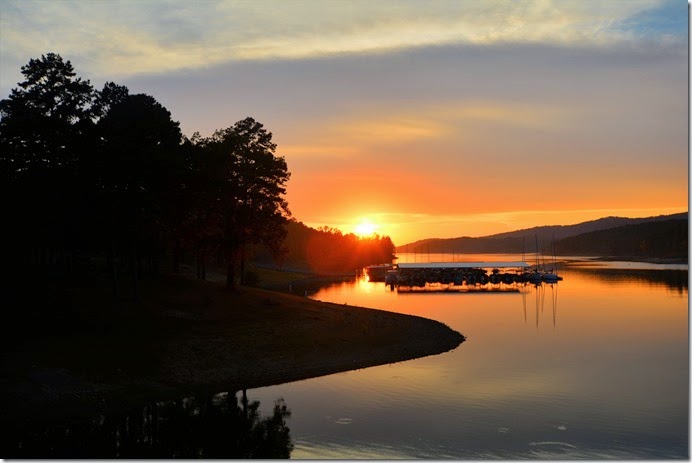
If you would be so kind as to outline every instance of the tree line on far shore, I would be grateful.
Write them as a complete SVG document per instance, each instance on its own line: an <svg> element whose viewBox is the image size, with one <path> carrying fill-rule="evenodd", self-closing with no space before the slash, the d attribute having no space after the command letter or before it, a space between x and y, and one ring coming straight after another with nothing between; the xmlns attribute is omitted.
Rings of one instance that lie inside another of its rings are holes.
<svg viewBox="0 0 692 463"><path fill-rule="evenodd" d="M100 91L76 74L71 63L55 53L48 53L20 68L24 78L6 99L0 100L0 196L2 200L3 286L8 288L27 279L56 281L67 275L86 274L96 268L111 273L114 295L123 297L125 283L130 297L138 298L138 278L144 272L157 273L163 264L175 271L183 261L194 262L202 278L206 261L223 262L228 288L242 282L242 270L250 249L260 246L277 259L290 251L285 242L287 221L291 216L285 196L289 173L285 159L277 155L272 133L250 116L205 138L196 132L190 139L184 136L168 110L149 94L131 94L128 88L108 81Z"/></svg>
<svg viewBox="0 0 692 463"><path fill-rule="evenodd" d="M344 233L338 229L325 226L315 229L291 218L286 225L287 235L285 242L286 252L277 262L280 266L289 269L307 270L317 274L336 273L352 273L368 265L374 264L391 263L395 256L395 247L390 237L377 234L361 237L351 233ZM267 252L256 255L260 259L269 257Z"/></svg>

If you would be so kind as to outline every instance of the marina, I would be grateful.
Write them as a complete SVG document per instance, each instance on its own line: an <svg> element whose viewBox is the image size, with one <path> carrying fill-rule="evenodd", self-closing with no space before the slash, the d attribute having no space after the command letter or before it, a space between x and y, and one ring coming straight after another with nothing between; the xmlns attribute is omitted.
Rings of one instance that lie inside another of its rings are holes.
<svg viewBox="0 0 692 463"><path fill-rule="evenodd" d="M387 264L366 267L366 272L371 282L384 282L392 291L396 289L399 292L421 292L434 291L457 292L505 292L518 291L518 284L527 284L554 283L563 279L552 270L546 271L537 266L532 266L524 261L471 261L467 262L438 262Z"/></svg>
<svg viewBox="0 0 692 463"><path fill-rule="evenodd" d="M656 460L689 458L688 435L689 385L687 267L587 260L559 264L558 274L565 279L557 284L479 284L466 295L439 290L390 291L382 282L374 283L365 278L326 284L309 297L341 305L347 313L351 304L439 320L468 337L455 351L414 360L248 391L248 398L260 400L268 415L275 399L282 397L294 413L288 422L295 447L292 459L339 459L576 460ZM476 262L521 261L521 255L464 255L465 260ZM460 256L431 254L430 262L449 261ZM398 262L412 262L417 256L400 253ZM519 292L490 292L494 288L519 288Z"/></svg>

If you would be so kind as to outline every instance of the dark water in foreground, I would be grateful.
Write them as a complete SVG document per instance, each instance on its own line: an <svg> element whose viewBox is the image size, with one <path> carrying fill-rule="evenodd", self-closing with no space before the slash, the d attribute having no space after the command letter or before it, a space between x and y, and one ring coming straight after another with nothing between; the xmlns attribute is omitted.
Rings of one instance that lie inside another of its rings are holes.
<svg viewBox="0 0 692 463"><path fill-rule="evenodd" d="M161 403L116 417L99 417L90 423L53 428L28 437L24 445L35 445L57 458L63 450L66 456L271 458L281 457L331 459L448 459L688 459L689 429L688 273L685 267L624 263L581 263L559 268L564 280L555 285L521 286L517 292L452 294L401 294L364 279L330 285L310 294L316 299L412 314L439 320L467 336L467 341L450 353L248 391L246 401L241 392ZM515 260L487 255L485 260Z"/></svg>

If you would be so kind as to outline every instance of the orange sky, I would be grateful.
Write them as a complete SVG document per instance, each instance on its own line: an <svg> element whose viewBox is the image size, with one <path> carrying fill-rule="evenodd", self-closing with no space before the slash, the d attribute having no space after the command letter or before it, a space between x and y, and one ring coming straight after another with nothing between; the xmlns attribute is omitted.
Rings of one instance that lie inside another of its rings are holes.
<svg viewBox="0 0 692 463"><path fill-rule="evenodd" d="M526 114L533 112L531 107L505 111L500 122L492 115L503 111L479 107L465 109L464 125L460 130L436 128L421 115L419 125L402 123L400 116L383 113L375 123L355 117L344 121L311 121L310 128L324 135L324 139L293 131L286 134L281 150L293 168L288 197L295 216L310 226L330 225L349 232L364 219L380 225L376 232L390 235L398 245L429 237L481 236L540 225L566 225L608 216L643 217L682 212L688 209L688 164L685 123L680 110L672 128L648 127L642 130L643 136L616 127L624 121L598 115L602 108L573 103L572 112L586 112L588 116L575 117L566 106L552 112L539 130L527 129ZM607 124L613 132L612 136L593 124ZM309 148L302 144L306 138L314 142Z"/></svg>
<svg viewBox="0 0 692 463"><path fill-rule="evenodd" d="M292 174L287 196L293 217L313 227L328 225L350 233L364 218L378 226L376 232L390 235L397 246L428 237L480 236L540 225L571 224L611 215L639 217L688 211L688 14L686 2L659 0L640 2L531 1L379 2L364 1L332 2L311 1L201 2L170 1L163 10L153 2L4 1L0 20L0 88L4 96L21 80L20 66L48 52L56 52L72 62L78 75L100 89L107 80L128 86L132 93L149 93L168 109L188 137L198 130L204 136L251 115L270 131Z"/></svg>

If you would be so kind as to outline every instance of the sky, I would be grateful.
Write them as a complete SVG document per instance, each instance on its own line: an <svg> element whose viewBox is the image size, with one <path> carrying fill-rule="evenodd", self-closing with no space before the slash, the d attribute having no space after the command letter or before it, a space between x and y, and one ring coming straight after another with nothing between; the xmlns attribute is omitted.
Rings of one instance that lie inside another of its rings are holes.
<svg viewBox="0 0 692 463"><path fill-rule="evenodd" d="M278 156L285 156L291 176L285 195L294 218L312 227L330 226L348 232L373 229L401 245L420 239L480 236L543 225L568 225L607 216L643 217L687 211L689 179L688 2L681 0L390 1L384 0L122 1L0 0L0 98L6 98L22 79L20 67L48 52L58 53L98 90L109 80L128 87L131 93L149 93L168 109L187 137L198 131L204 137L251 115L273 134Z"/></svg>

